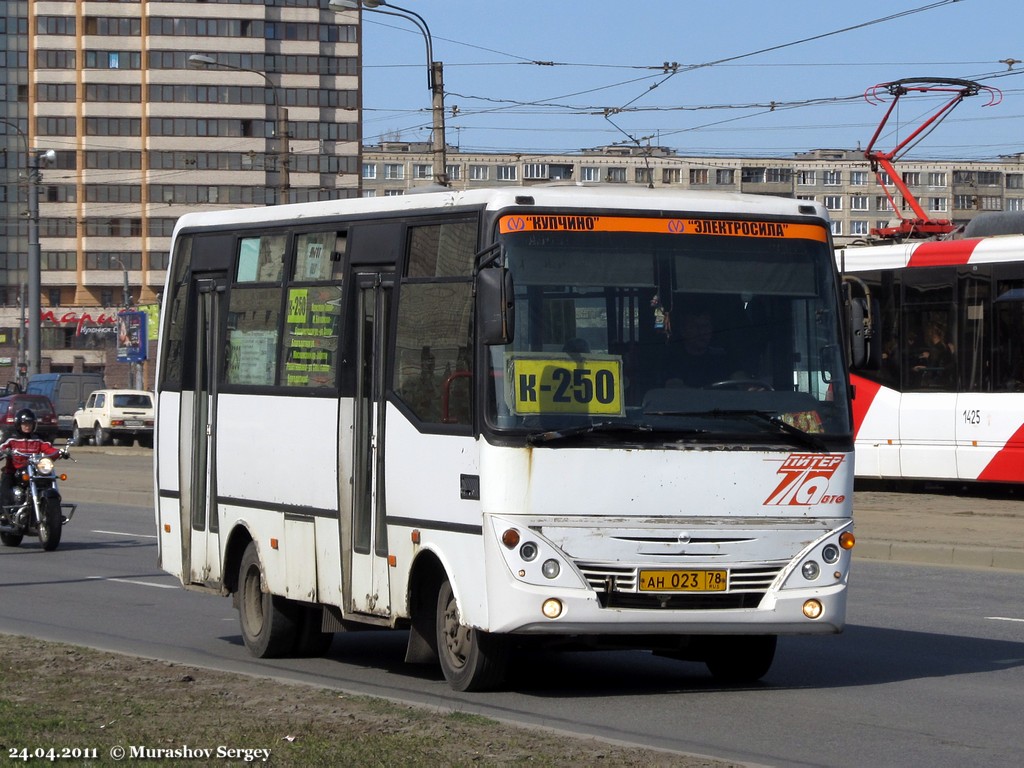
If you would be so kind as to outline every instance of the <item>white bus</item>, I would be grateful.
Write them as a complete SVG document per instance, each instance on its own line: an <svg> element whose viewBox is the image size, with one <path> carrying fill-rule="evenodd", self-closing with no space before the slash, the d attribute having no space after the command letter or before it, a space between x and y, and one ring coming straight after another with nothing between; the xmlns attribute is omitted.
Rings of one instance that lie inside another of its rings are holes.
<svg viewBox="0 0 1024 768"><path fill-rule="evenodd" d="M855 303L860 304L865 349L853 369L857 477L878 479L1018 483L1024 481L1024 236L1010 235L838 248L837 261Z"/></svg>
<svg viewBox="0 0 1024 768"><path fill-rule="evenodd" d="M616 190L567 185L420 194L186 215L176 225L161 320L157 391L156 499L160 565L189 588L234 596L246 645L257 657L324 654L335 632L358 627L408 630L407 661L437 664L456 690L477 690L500 685L510 654L528 644L550 641L573 647L633 647L703 663L721 680L750 681L768 672L780 634L836 633L843 628L852 532L852 419L837 277L826 211L818 204L777 198ZM711 379L690 381L702 364ZM694 316L700 331L682 336ZM696 345L706 356L687 362Z"/></svg>

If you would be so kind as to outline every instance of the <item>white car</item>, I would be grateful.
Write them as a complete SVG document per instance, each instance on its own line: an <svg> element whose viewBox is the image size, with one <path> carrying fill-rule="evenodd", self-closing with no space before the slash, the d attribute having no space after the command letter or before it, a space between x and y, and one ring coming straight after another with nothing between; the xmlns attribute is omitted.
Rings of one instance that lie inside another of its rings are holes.
<svg viewBox="0 0 1024 768"><path fill-rule="evenodd" d="M73 439L76 444L84 446L91 438L97 446L107 445L114 441L123 445L131 445L136 439L142 447L153 447L154 405L151 393L141 390L117 389L118 390L102 389L91 392L84 406L73 414Z"/></svg>

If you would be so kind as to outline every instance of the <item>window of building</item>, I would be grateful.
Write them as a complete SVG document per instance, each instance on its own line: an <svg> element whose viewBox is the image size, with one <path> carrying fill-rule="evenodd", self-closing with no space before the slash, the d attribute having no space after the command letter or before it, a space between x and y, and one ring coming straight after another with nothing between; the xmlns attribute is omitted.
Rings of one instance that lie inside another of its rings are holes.
<svg viewBox="0 0 1024 768"><path fill-rule="evenodd" d="M1024 211L1024 198L1007 198L1006 203L1006 210L1017 212Z"/></svg>
<svg viewBox="0 0 1024 768"><path fill-rule="evenodd" d="M825 170L822 175L823 177L823 184L826 186L840 186L842 183L842 172L838 170Z"/></svg>
<svg viewBox="0 0 1024 768"><path fill-rule="evenodd" d="M948 208L948 200L944 197L929 197L926 202L928 210L932 212L945 212Z"/></svg>
<svg viewBox="0 0 1024 768"><path fill-rule="evenodd" d="M716 169L716 184L722 186L734 186L734 169Z"/></svg>
<svg viewBox="0 0 1024 768"><path fill-rule="evenodd" d="M362 179L373 180L377 178L377 166L373 163L364 163L362 167Z"/></svg>
<svg viewBox="0 0 1024 768"><path fill-rule="evenodd" d="M432 164L414 163L412 167L413 178L417 180L432 179L433 177L433 169Z"/></svg>
<svg viewBox="0 0 1024 768"><path fill-rule="evenodd" d="M475 181L487 181L489 178L489 166L483 165L475 165L471 164L469 167L469 172L470 180Z"/></svg>
<svg viewBox="0 0 1024 768"><path fill-rule="evenodd" d="M966 210L976 209L978 201L977 196L970 194L956 194L953 199L955 209Z"/></svg>
<svg viewBox="0 0 1024 768"><path fill-rule="evenodd" d="M797 173L797 184L804 186L816 186L816 171L812 170L799 170Z"/></svg>
<svg viewBox="0 0 1024 768"><path fill-rule="evenodd" d="M680 184L682 180L682 169L677 167L672 168L662 168L662 183L667 184Z"/></svg>
<svg viewBox="0 0 1024 768"><path fill-rule="evenodd" d="M709 185L709 169L703 168L691 168L689 171L689 184L692 186Z"/></svg>
<svg viewBox="0 0 1024 768"><path fill-rule="evenodd" d="M823 199L823 203L826 209L831 210L842 210L842 196L838 195L826 195Z"/></svg>
<svg viewBox="0 0 1024 768"><path fill-rule="evenodd" d="M861 211L869 210L869 198L865 195L850 195L850 209Z"/></svg>
<svg viewBox="0 0 1024 768"><path fill-rule="evenodd" d="M979 171L977 174L977 184L980 186L1002 186L1002 174L998 172L984 171Z"/></svg>
<svg viewBox="0 0 1024 768"><path fill-rule="evenodd" d="M893 211L892 205L888 197L883 195L875 196L875 210L880 211Z"/></svg>
<svg viewBox="0 0 1024 768"><path fill-rule="evenodd" d="M585 182L598 182L602 181L602 173L601 168L592 166L581 166L580 172L581 174L581 180Z"/></svg>
<svg viewBox="0 0 1024 768"><path fill-rule="evenodd" d="M496 180L501 181L516 181L518 178L517 171L517 167L513 165L498 165L496 169Z"/></svg>
<svg viewBox="0 0 1024 768"><path fill-rule="evenodd" d="M446 167L446 172L447 176L450 181L459 181L462 177L461 170L462 166L458 164L448 164Z"/></svg>
<svg viewBox="0 0 1024 768"><path fill-rule="evenodd" d="M981 196L979 202L980 209L984 211L1000 211L1003 209L1002 198L998 196Z"/></svg>
<svg viewBox="0 0 1024 768"><path fill-rule="evenodd" d="M609 167L607 170L607 175L606 180L611 183L627 183L626 171L626 167Z"/></svg>
<svg viewBox="0 0 1024 768"><path fill-rule="evenodd" d="M1024 189L1024 174L1020 173L1008 173L1006 176L1006 189Z"/></svg>
<svg viewBox="0 0 1024 768"><path fill-rule="evenodd" d="M741 183L750 184L763 183L765 179L766 168L762 167L743 167L741 170Z"/></svg>
<svg viewBox="0 0 1024 768"><path fill-rule="evenodd" d="M927 175L927 182L929 187L945 187L947 176L945 172L929 172Z"/></svg>
<svg viewBox="0 0 1024 768"><path fill-rule="evenodd" d="M548 165L544 163L525 163L523 167L523 178L527 180L547 180L549 177Z"/></svg>
<svg viewBox="0 0 1024 768"><path fill-rule="evenodd" d="M387 180L400 180L405 178L404 165L399 163L386 163L384 166L384 178Z"/></svg>
<svg viewBox="0 0 1024 768"><path fill-rule="evenodd" d="M911 186L919 186L921 183L921 173L916 171L908 171L901 174L904 184Z"/></svg>
<svg viewBox="0 0 1024 768"><path fill-rule="evenodd" d="M831 226L831 231L834 236L843 236L843 226L841 221L836 221L834 220L830 222Z"/></svg>
<svg viewBox="0 0 1024 768"><path fill-rule="evenodd" d="M861 186L869 184L869 174L865 171L850 171L850 186Z"/></svg>
<svg viewBox="0 0 1024 768"><path fill-rule="evenodd" d="M867 220L850 220L850 234L856 236L865 236L871 233Z"/></svg>

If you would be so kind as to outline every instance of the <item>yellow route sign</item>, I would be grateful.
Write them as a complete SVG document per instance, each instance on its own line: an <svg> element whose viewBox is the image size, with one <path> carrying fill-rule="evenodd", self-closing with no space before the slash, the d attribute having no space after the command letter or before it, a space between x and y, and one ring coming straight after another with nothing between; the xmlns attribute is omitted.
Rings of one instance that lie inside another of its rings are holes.
<svg viewBox="0 0 1024 768"><path fill-rule="evenodd" d="M545 353L510 355L507 361L508 386L507 391L511 398L510 410L517 415L574 414L616 416L623 415L622 382L622 362L620 357L609 355L578 355Z"/></svg>

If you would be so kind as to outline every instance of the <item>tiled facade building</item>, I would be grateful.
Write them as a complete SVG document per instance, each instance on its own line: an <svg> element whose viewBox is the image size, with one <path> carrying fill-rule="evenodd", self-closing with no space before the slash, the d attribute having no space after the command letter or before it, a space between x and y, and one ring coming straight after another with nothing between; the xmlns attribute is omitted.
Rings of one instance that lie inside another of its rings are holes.
<svg viewBox="0 0 1024 768"><path fill-rule="evenodd" d="M127 363L116 363L112 318L123 305L125 281L132 304L154 305L163 287L173 224L185 211L355 196L359 183L359 16L332 12L322 0L88 0L73 2L0 0L0 48L6 60L0 70L0 386L15 378L16 363L24 353L19 331L25 324L21 302L27 281L29 193L38 193L42 371L103 371L112 387L127 383ZM55 163L30 179L29 156L53 149ZM146 385L152 386L152 364L146 366Z"/></svg>
<svg viewBox="0 0 1024 768"><path fill-rule="evenodd" d="M820 149L784 158L691 157L667 149L610 147L568 155L482 154L448 149L446 167L453 188L564 182L617 184L711 191L737 191L817 200L830 210L836 243L845 244L867 237L873 228L886 226L897 217L861 151ZM945 219L964 225L979 213L995 211L1024 211L1024 153L989 162L959 161L905 161L896 165L908 187L932 219ZM361 190L363 196L403 194L413 187L432 183L431 156L429 144L393 142L363 148ZM913 212L904 204L903 217L914 218ZM902 203L899 193L889 184L892 194Z"/></svg>

